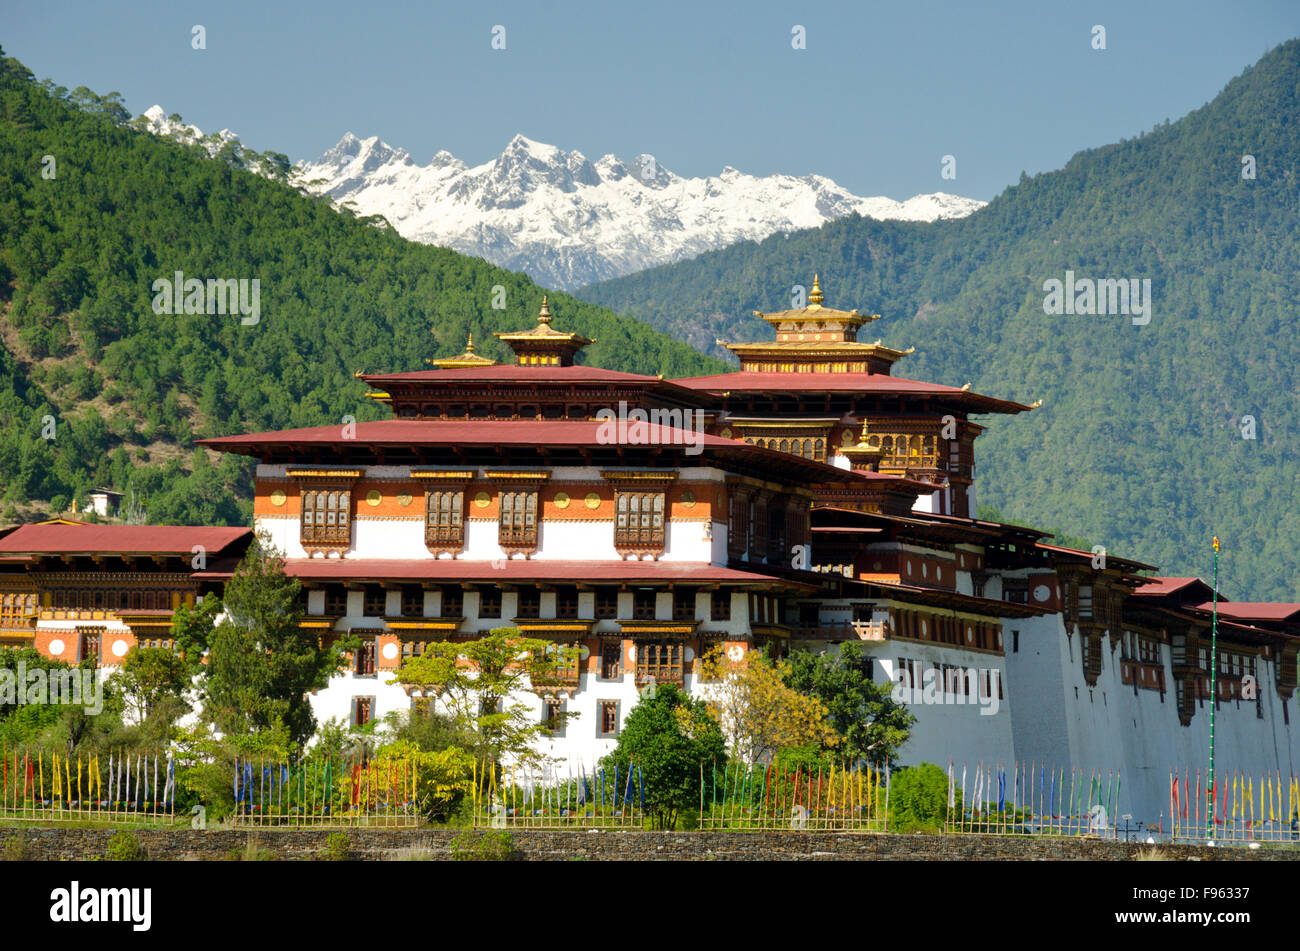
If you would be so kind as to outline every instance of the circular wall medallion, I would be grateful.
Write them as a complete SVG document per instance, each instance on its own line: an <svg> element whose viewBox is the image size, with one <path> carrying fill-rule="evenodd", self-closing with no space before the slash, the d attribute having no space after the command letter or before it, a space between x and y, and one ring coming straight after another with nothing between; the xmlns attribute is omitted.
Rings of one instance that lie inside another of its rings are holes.
<svg viewBox="0 0 1300 951"><path fill-rule="evenodd" d="M65 649L65 645L63 641L59 639L55 639L49 643L49 650L52 655L57 656L62 655Z"/></svg>
<svg viewBox="0 0 1300 951"><path fill-rule="evenodd" d="M366 500L367 504L373 507L377 507L382 502L382 493L378 490L371 490L367 493Z"/></svg>
<svg viewBox="0 0 1300 951"><path fill-rule="evenodd" d="M922 568L923 578L928 578L928 565L923 561Z"/></svg>
<svg viewBox="0 0 1300 951"><path fill-rule="evenodd" d="M966 638L968 642L973 642L973 630L969 625L966 630Z"/></svg>
<svg viewBox="0 0 1300 951"><path fill-rule="evenodd" d="M636 650L635 646L628 647L627 655L629 664L635 664L637 659Z"/></svg>
<svg viewBox="0 0 1300 951"><path fill-rule="evenodd" d="M571 500L567 493L561 491L556 494L554 501L557 508L562 509L567 509Z"/></svg>
<svg viewBox="0 0 1300 951"><path fill-rule="evenodd" d="M841 440L841 445L846 446L855 445L857 441L852 431L846 430L842 433Z"/></svg>
<svg viewBox="0 0 1300 951"><path fill-rule="evenodd" d="M382 652L385 659L392 660L398 656L398 648L396 643L390 642L385 644Z"/></svg>
<svg viewBox="0 0 1300 951"><path fill-rule="evenodd" d="M1040 584L1033 589L1033 596L1036 601L1046 603L1052 594L1048 586Z"/></svg>
<svg viewBox="0 0 1300 951"><path fill-rule="evenodd" d="M733 438L732 429L724 427L719 434L721 438L728 439Z"/></svg>
<svg viewBox="0 0 1300 951"><path fill-rule="evenodd" d="M928 628L926 620L922 619L921 622L921 631L922 635L928 635Z"/></svg>
<svg viewBox="0 0 1300 951"><path fill-rule="evenodd" d="M403 491L396 496L396 499L399 505L405 507L410 505L413 499L411 493Z"/></svg>
<svg viewBox="0 0 1300 951"><path fill-rule="evenodd" d="M128 651L128 645L124 640L118 639L113 644L111 649L114 656L119 657L123 657Z"/></svg>
<svg viewBox="0 0 1300 951"><path fill-rule="evenodd" d="M682 493L681 500L685 508L693 508L696 503L696 497L694 492L690 490L687 490Z"/></svg>
<svg viewBox="0 0 1300 951"><path fill-rule="evenodd" d="M599 507L600 503L600 496L596 493L592 492L587 494L585 497L585 504L588 509L595 509Z"/></svg>
<svg viewBox="0 0 1300 951"><path fill-rule="evenodd" d="M287 499L287 495L282 489L274 489L270 495L270 501L273 506L280 507L286 504Z"/></svg>
<svg viewBox="0 0 1300 951"><path fill-rule="evenodd" d="M684 659L686 662L690 662L694 660L695 654L692 648L686 647L684 651Z"/></svg>
<svg viewBox="0 0 1300 951"><path fill-rule="evenodd" d="M478 492L474 498L474 503L477 508L486 508L490 503L490 495L486 492Z"/></svg>
<svg viewBox="0 0 1300 951"><path fill-rule="evenodd" d="M742 660L744 656L744 647L739 645L734 645L727 650L727 655L731 661L738 662Z"/></svg>

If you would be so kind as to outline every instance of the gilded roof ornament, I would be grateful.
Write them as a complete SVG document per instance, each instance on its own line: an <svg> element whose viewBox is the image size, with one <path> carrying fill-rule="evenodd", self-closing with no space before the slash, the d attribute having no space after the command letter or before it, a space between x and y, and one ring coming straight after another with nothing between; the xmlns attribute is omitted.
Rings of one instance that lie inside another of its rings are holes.
<svg viewBox="0 0 1300 951"><path fill-rule="evenodd" d="M552 317L549 307L547 295L544 294L540 310L538 316L538 324L550 324Z"/></svg>
<svg viewBox="0 0 1300 951"><path fill-rule="evenodd" d="M819 307L824 299L824 297L819 281L819 275L815 273L812 289L808 297L809 305Z"/></svg>

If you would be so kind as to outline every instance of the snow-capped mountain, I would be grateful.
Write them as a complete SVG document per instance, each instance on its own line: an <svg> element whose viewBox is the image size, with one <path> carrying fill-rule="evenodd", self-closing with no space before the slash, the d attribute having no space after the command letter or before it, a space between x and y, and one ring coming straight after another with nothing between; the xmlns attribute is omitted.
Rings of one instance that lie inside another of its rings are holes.
<svg viewBox="0 0 1300 951"><path fill-rule="evenodd" d="M566 151L516 134L498 158L471 168L444 149L422 166L406 152L375 137L360 139L350 133L313 163L299 163L300 181L312 192L349 204L358 215L381 215L407 239L446 246L528 274L542 285L571 290L590 283L690 257L743 240L759 240L778 232L814 227L854 212L874 218L919 221L964 217L985 203L943 193L916 196L902 203L883 197L857 197L828 178L816 175L753 177L728 166L716 177L683 179L644 154L627 163L611 154L592 162L578 151Z"/></svg>
<svg viewBox="0 0 1300 951"><path fill-rule="evenodd" d="M572 290L591 283L691 257L744 240L760 240L775 233L815 227L854 212L871 218L923 221L964 217L983 206L983 202L940 192L916 196L902 202L883 197L858 197L822 175L756 177L726 166L718 176L684 179L643 153L628 163L609 153L593 163L582 155L516 135L497 158L473 168L443 149L424 166L376 137L361 139L349 133L315 162L299 162L293 171L296 183L311 193L325 195L361 216L382 215L404 238L451 248L527 274L544 286ZM238 138L228 130L206 137L198 127L171 119L157 104L136 120L138 127L169 138L203 146L213 155ZM256 157L249 167L262 171Z"/></svg>

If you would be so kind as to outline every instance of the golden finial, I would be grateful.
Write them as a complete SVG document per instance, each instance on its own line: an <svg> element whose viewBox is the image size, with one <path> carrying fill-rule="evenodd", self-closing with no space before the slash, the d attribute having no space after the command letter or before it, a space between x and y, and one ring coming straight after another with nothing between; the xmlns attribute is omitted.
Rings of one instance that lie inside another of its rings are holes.
<svg viewBox="0 0 1300 951"><path fill-rule="evenodd" d="M466 352L472 355L475 351L475 347L474 345L472 331L468 334L468 339Z"/></svg>
<svg viewBox="0 0 1300 951"><path fill-rule="evenodd" d="M550 324L552 317L548 303L548 297L544 293L543 301L539 312L538 319L538 324Z"/></svg>
<svg viewBox="0 0 1300 951"><path fill-rule="evenodd" d="M354 373L354 378L360 379L363 375L363 371L357 369Z"/></svg>
<svg viewBox="0 0 1300 951"><path fill-rule="evenodd" d="M864 417L862 423L862 427L859 439L859 446L868 446L868 436L869 434L867 417Z"/></svg>
<svg viewBox="0 0 1300 951"><path fill-rule="evenodd" d="M820 305L824 299L824 296L821 289L819 281L819 275L815 274L812 290L808 298L810 305Z"/></svg>
<svg viewBox="0 0 1300 951"><path fill-rule="evenodd" d="M967 382L960 388L962 392L969 392L972 386L971 382Z"/></svg>
<svg viewBox="0 0 1300 951"><path fill-rule="evenodd" d="M1035 409L1040 408L1043 404L1043 400L1040 398L1030 405L1030 409Z"/></svg>

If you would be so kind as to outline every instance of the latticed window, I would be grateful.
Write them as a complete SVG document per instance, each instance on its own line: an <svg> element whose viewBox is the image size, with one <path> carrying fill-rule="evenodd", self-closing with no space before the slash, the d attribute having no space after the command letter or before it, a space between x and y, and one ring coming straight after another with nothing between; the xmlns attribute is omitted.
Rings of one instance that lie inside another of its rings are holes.
<svg viewBox="0 0 1300 951"><path fill-rule="evenodd" d="M610 639L602 639L601 644L601 678L608 680L622 678L622 645L621 641Z"/></svg>
<svg viewBox="0 0 1300 951"><path fill-rule="evenodd" d="M417 587L404 587L401 594L401 612L403 617L421 617L424 612L424 593L422 589Z"/></svg>
<svg viewBox="0 0 1300 951"><path fill-rule="evenodd" d="M81 629L79 633L79 661L84 662L88 660L92 662L92 666L97 668L100 664L100 650L101 636L98 629Z"/></svg>
<svg viewBox="0 0 1300 951"><path fill-rule="evenodd" d="M386 612L387 592L382 588L366 588L364 599L364 612L366 616L375 617L384 616Z"/></svg>
<svg viewBox="0 0 1300 951"><path fill-rule="evenodd" d="M674 589L672 614L675 621L695 621L696 594L694 589Z"/></svg>
<svg viewBox="0 0 1300 951"><path fill-rule="evenodd" d="M423 640L414 640L408 639L402 641L402 656L404 660L409 660L415 657L421 656L424 652L429 641Z"/></svg>
<svg viewBox="0 0 1300 951"><path fill-rule="evenodd" d="M617 493L615 531L615 547L663 548L664 543L665 492L621 492Z"/></svg>
<svg viewBox="0 0 1300 951"><path fill-rule="evenodd" d="M652 679L657 683L681 683L683 679L683 645L679 642L638 642L637 647L637 663L636 680L639 685Z"/></svg>
<svg viewBox="0 0 1300 951"><path fill-rule="evenodd" d="M731 601L732 595L731 591L725 589L711 592L711 603L710 616L712 621L727 621L731 619Z"/></svg>
<svg viewBox="0 0 1300 951"><path fill-rule="evenodd" d="M601 587L596 589L594 614L596 619L616 619L618 611L618 589L611 587Z"/></svg>
<svg viewBox="0 0 1300 951"><path fill-rule="evenodd" d="M500 499L499 532L499 544L506 545L537 546L537 515L538 495L536 491L502 492Z"/></svg>
<svg viewBox="0 0 1300 951"><path fill-rule="evenodd" d="M654 620L656 616L656 607L657 593L653 590L638 589L633 592L633 619L640 620Z"/></svg>
<svg viewBox="0 0 1300 951"><path fill-rule="evenodd" d="M739 493L733 492L728 495L728 552L731 557L738 558L746 552L748 543L750 505L746 497Z"/></svg>
<svg viewBox="0 0 1300 951"><path fill-rule="evenodd" d="M502 596L500 589L491 588L489 589L480 589L480 604L478 616L482 618L501 618Z"/></svg>
<svg viewBox="0 0 1300 951"><path fill-rule="evenodd" d="M347 490L310 490L302 493L301 542L309 543L349 544L351 539L350 508L351 493Z"/></svg>
<svg viewBox="0 0 1300 951"><path fill-rule="evenodd" d="M426 544L430 547L445 546L460 549L464 544L463 490L434 490L427 494L425 534Z"/></svg>
<svg viewBox="0 0 1300 951"><path fill-rule="evenodd" d="M454 618L463 617L463 590L458 587L443 587L441 593L441 603L440 618Z"/></svg>
<svg viewBox="0 0 1300 951"><path fill-rule="evenodd" d="M556 593L556 618L561 619L577 619L579 615L579 594L576 588L559 588Z"/></svg>
<svg viewBox="0 0 1300 951"><path fill-rule="evenodd" d="M361 643L355 654L355 674L363 676L374 675L377 649L375 635L362 636Z"/></svg>
<svg viewBox="0 0 1300 951"><path fill-rule="evenodd" d="M521 588L517 595L517 617L529 619L535 619L540 617L540 590L533 588Z"/></svg>
<svg viewBox="0 0 1300 951"><path fill-rule="evenodd" d="M347 590L341 587L333 587L326 590L326 598L325 613L329 615L346 615L348 594Z"/></svg>

